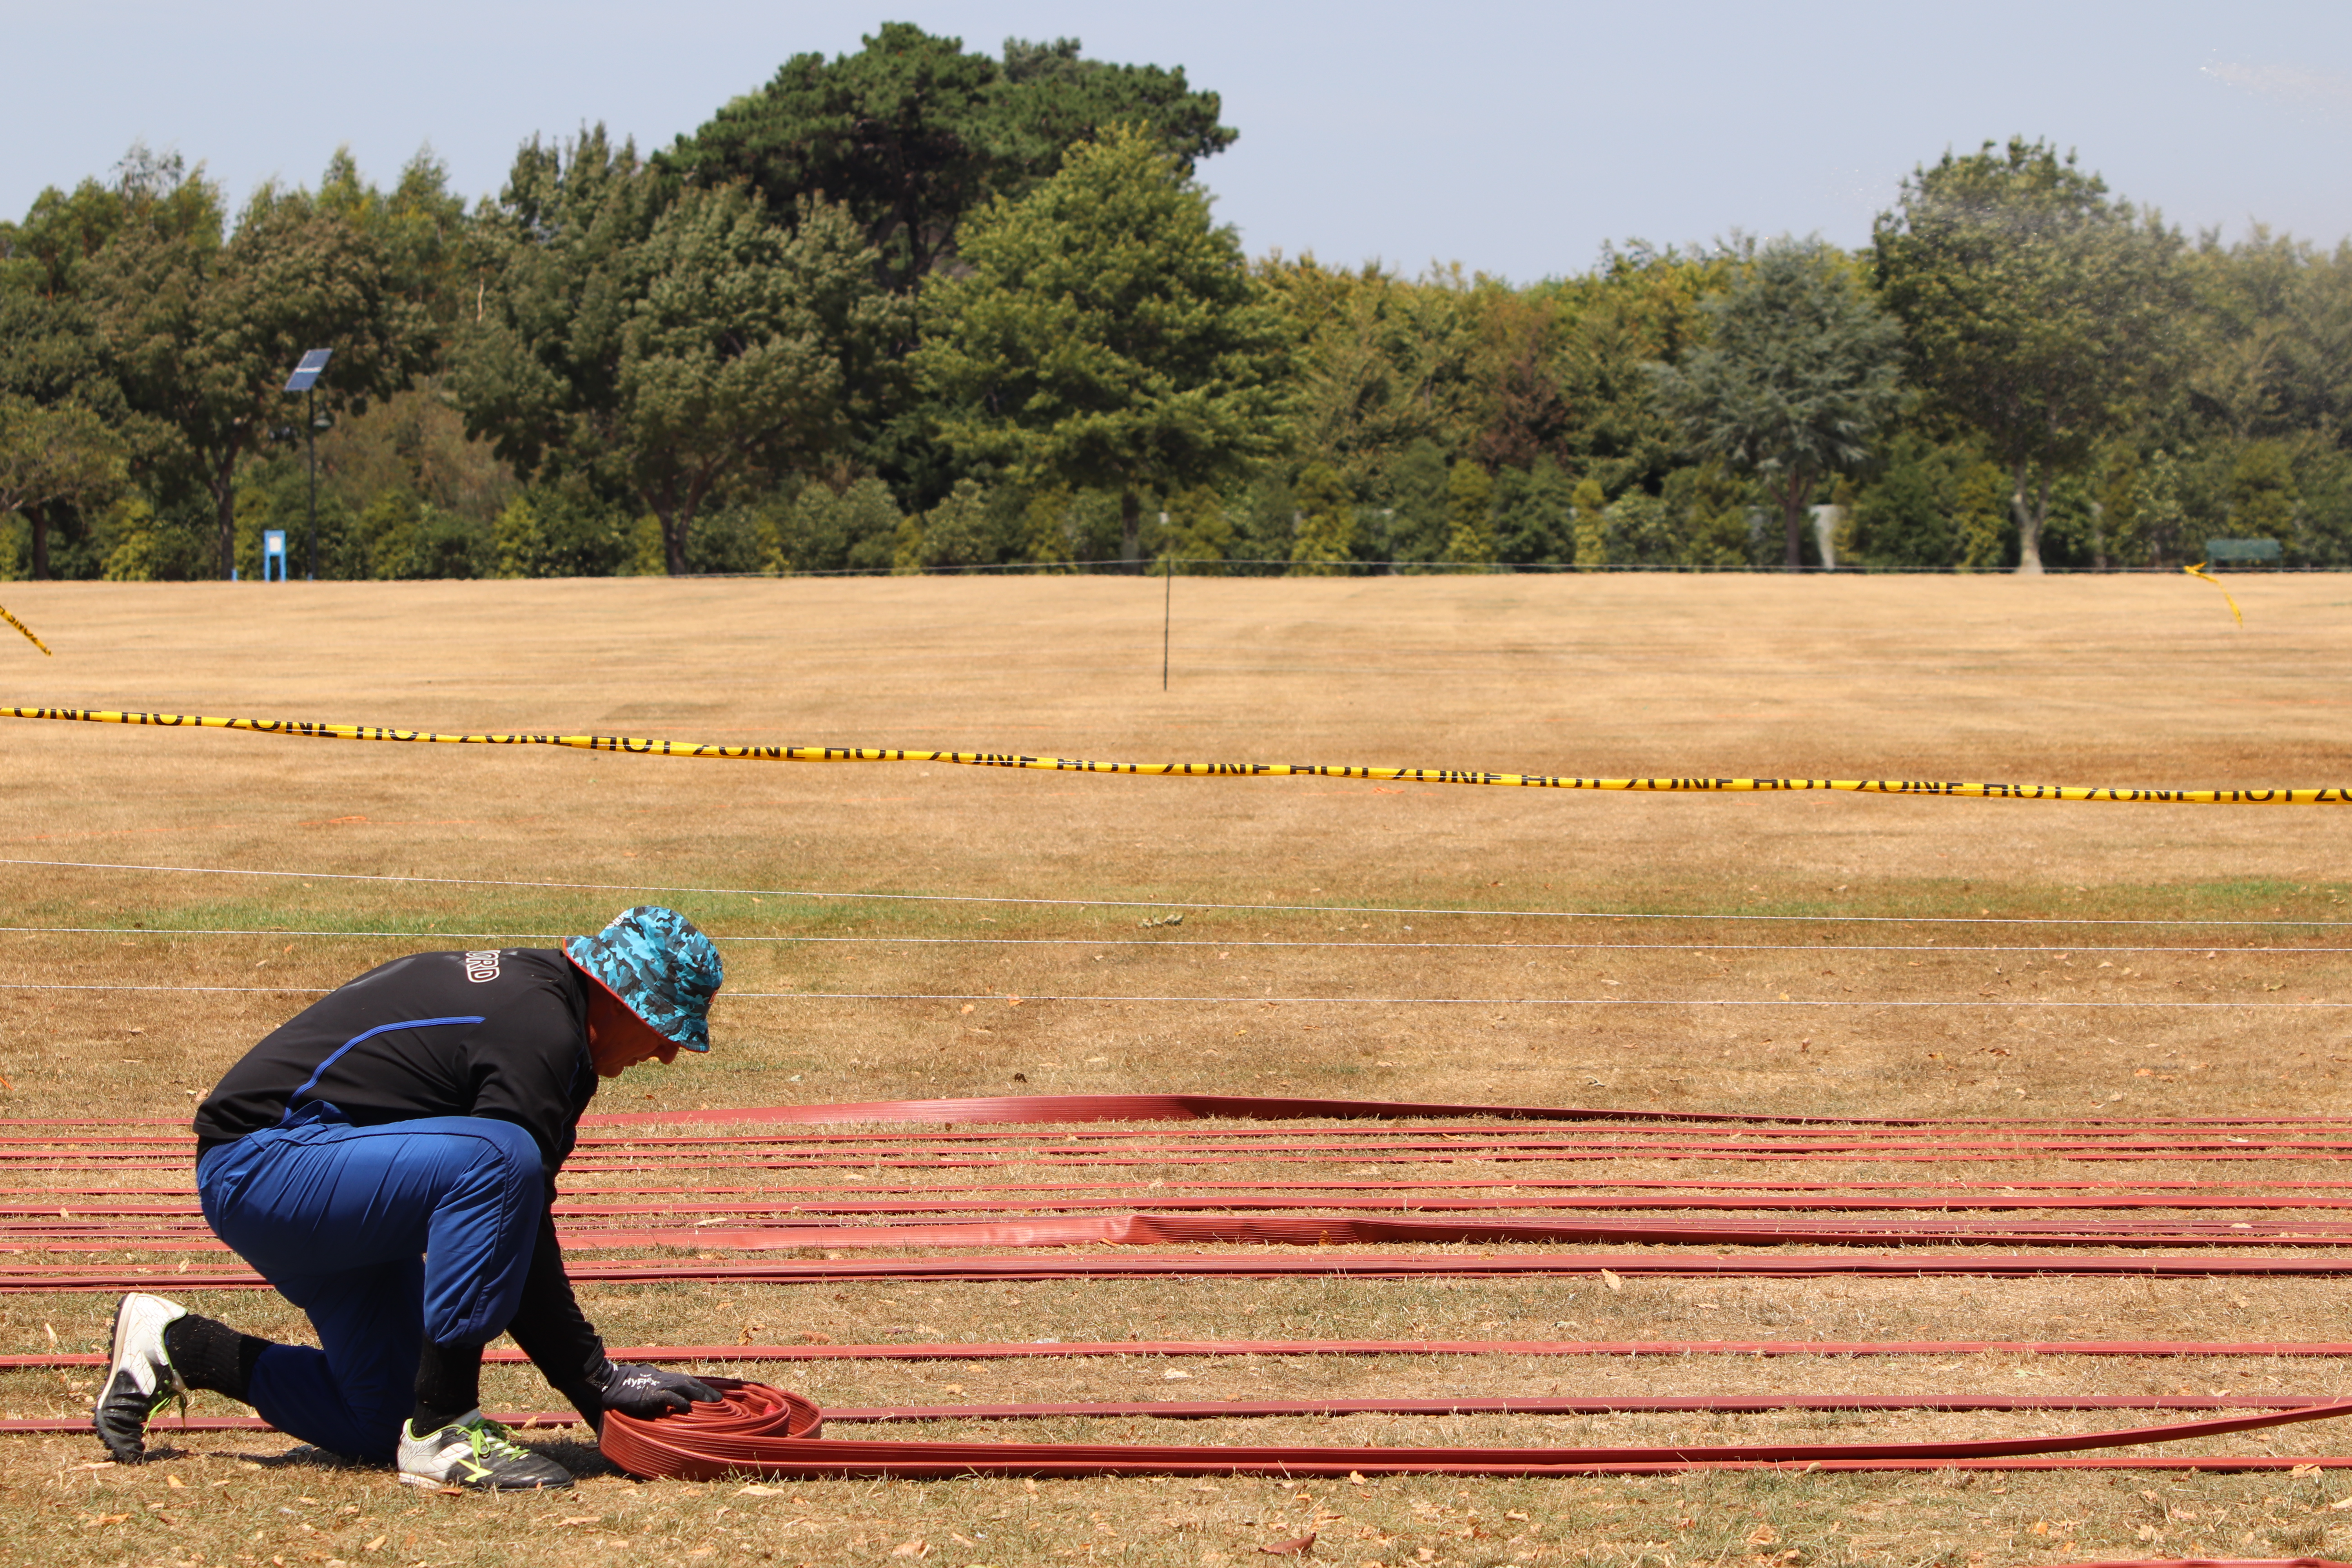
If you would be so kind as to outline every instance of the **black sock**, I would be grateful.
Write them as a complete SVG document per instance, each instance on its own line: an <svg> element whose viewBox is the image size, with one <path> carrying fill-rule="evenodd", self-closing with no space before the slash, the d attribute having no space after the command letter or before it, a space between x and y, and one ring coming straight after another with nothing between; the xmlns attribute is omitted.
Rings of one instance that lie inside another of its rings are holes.
<svg viewBox="0 0 2352 1568"><path fill-rule="evenodd" d="M479 1408L478 1383L483 1346L438 1345L428 1341L423 1345L416 1384L416 1405L411 1420L412 1430L420 1435L436 1430Z"/></svg>
<svg viewBox="0 0 2352 1568"><path fill-rule="evenodd" d="M163 1345L173 1367L189 1388L215 1392L249 1404L249 1384L255 1363L261 1352L271 1347L271 1342L238 1332L215 1321L190 1313L167 1324L163 1332Z"/></svg>

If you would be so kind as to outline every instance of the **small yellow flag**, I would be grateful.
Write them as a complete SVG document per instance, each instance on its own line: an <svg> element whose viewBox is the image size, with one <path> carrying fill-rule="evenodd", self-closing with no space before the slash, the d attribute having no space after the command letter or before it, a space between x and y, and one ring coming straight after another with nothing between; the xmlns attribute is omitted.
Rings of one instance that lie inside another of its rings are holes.
<svg viewBox="0 0 2352 1568"><path fill-rule="evenodd" d="M2200 563L2194 566L2183 565L2182 570L2185 574L2203 580L2211 584L2221 590L2239 626L2242 628L2242 616L2237 605L2219 579L2204 569L2208 563Z"/></svg>

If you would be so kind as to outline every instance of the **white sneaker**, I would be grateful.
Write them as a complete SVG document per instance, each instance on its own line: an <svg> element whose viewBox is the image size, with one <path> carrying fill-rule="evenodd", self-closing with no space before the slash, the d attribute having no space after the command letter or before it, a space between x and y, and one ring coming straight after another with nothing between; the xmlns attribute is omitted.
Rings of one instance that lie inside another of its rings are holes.
<svg viewBox="0 0 2352 1568"><path fill-rule="evenodd" d="M573 1477L554 1460L514 1443L506 1428L484 1416L478 1408L446 1426L420 1436L408 1422L403 1426L397 1458L398 1477L404 1483L436 1488L451 1486L492 1490L567 1488L573 1484Z"/></svg>
<svg viewBox="0 0 2352 1568"><path fill-rule="evenodd" d="M170 1361L163 1338L165 1326L187 1314L180 1305L152 1294L131 1293L121 1298L114 1321L110 1366L93 1412L93 1427L118 1464L138 1464L144 1457L143 1431L149 1420L176 1401L184 1412L188 1390Z"/></svg>

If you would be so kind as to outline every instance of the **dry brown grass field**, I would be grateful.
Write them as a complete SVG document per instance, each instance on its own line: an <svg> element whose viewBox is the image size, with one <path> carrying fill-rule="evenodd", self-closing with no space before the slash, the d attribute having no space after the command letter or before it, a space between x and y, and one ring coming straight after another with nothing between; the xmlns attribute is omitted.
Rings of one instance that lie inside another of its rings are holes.
<svg viewBox="0 0 2352 1568"><path fill-rule="evenodd" d="M0 1116L173 1117L313 989L420 946L551 942L640 900L674 902L721 939L730 967L709 1058L633 1070L595 1109L660 1110L983 1094L1169 1090L1874 1117L2341 1115L2352 1016L2347 977L2345 819L2336 811L1789 795L1661 797L1307 780L1156 780L910 765L803 765L315 741L0 721ZM2352 580L2231 578L2245 626L2189 579L1496 578L1177 581L1163 692L1160 581L1097 578L258 585L10 584L1 600L58 652L0 642L0 702L719 741L971 749L1101 759L1365 763L1584 774L1767 774L2200 786L2352 784ZM1239 1563L1313 1529L1313 1560L1354 1564L2023 1564L2114 1556L2338 1554L2352 1542L2341 1474L1706 1474L1643 1480L1189 1480L635 1483L558 1436L583 1482L571 1495L502 1500L423 1495L263 1434L163 1434L161 1463L113 1469L88 1437L0 1436L0 1557L44 1563L238 1565L631 1563ZM1565 1278L1400 1283L1349 1279L593 1286L583 1298L613 1343L1276 1338L2352 1339L2337 1284L2279 1279L1775 1281ZM1581 1394L2336 1394L2340 1361L1987 1355L1930 1358L1135 1358L740 1367L825 1404ZM2158 1420L2079 1412L959 1423L940 1436L1152 1441L1550 1445L1991 1436ZM1800 1174L1932 1196L1948 1181L2333 1181L2344 1167L2321 1159L2233 1171L2169 1163L1809 1163ZM1388 1168L1396 1181L1759 1180L1758 1165L1698 1160ZM103 1348L110 1296L0 1295L0 1353ZM88 1373L0 1373L6 1415L84 1411ZM281 1338L307 1331L274 1296L194 1292L190 1303ZM1101 1193L1144 1207L1185 1173L1142 1164L1105 1173ZM2326 1426L2221 1441L2214 1451L2341 1452ZM876 1168L795 1179L954 1192L955 1175ZM526 1370L500 1370L491 1403L538 1411L555 1402ZM9 1169L16 1195L118 1177ZM120 1174L121 1185L185 1186L175 1166ZM89 866L305 872L271 879ZM1216 1180L1291 1179L1246 1162Z"/></svg>

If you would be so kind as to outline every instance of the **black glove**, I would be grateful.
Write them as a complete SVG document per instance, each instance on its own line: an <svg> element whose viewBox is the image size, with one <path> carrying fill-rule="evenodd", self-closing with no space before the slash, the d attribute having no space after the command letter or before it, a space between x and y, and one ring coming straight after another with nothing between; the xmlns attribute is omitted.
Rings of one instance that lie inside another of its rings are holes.
<svg viewBox="0 0 2352 1568"><path fill-rule="evenodd" d="M691 1375L641 1363L617 1363L607 1360L601 1371L592 1375L605 1407L641 1418L655 1418L672 1412L685 1412L693 1402L718 1402L719 1393Z"/></svg>

